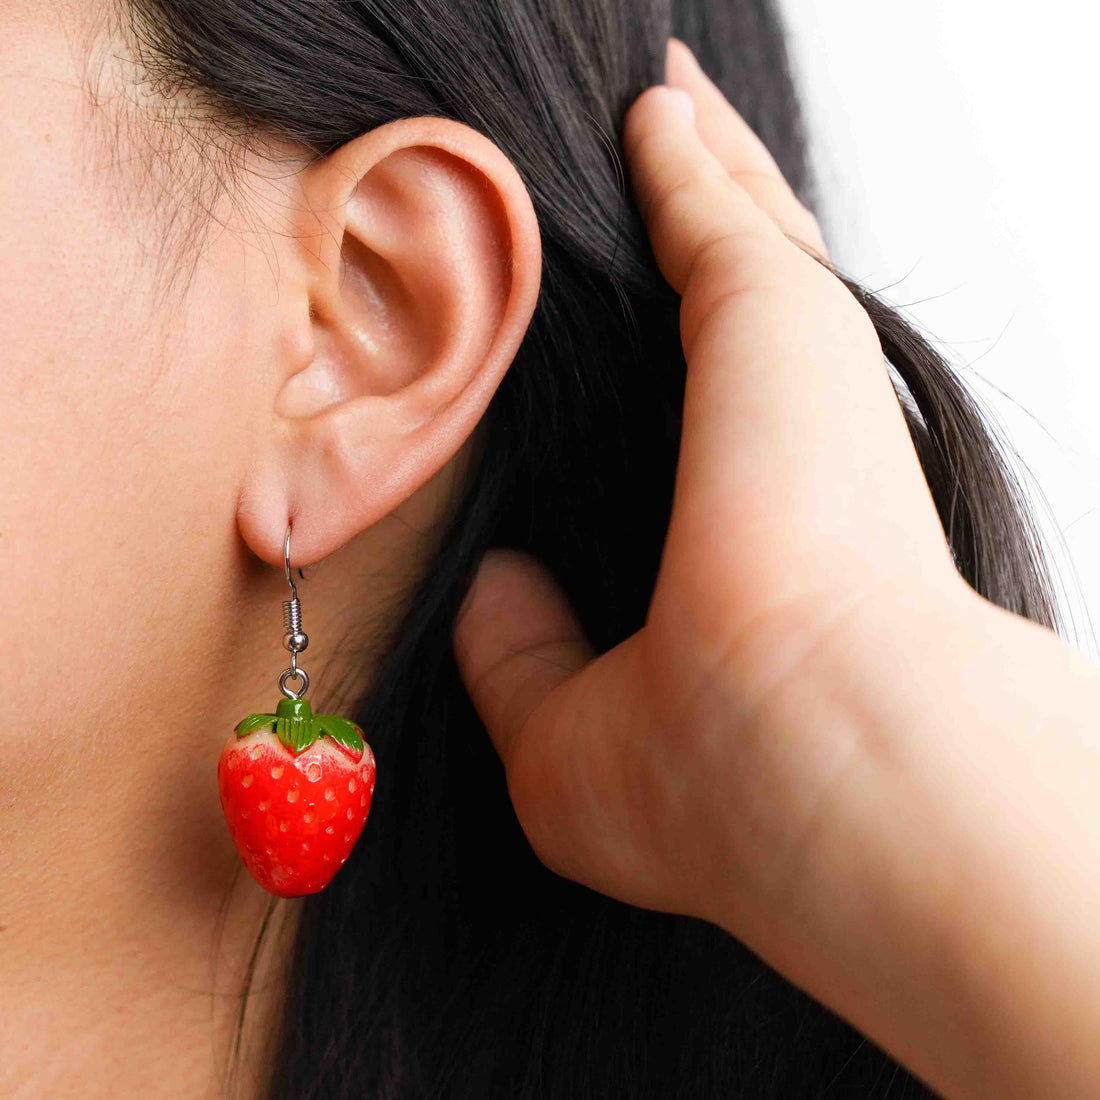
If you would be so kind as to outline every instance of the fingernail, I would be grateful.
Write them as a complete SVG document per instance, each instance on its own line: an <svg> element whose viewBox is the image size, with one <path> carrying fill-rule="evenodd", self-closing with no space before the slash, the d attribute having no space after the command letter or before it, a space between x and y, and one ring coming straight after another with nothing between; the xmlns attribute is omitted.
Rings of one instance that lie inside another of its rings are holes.
<svg viewBox="0 0 1100 1100"><path fill-rule="evenodd" d="M668 102L677 110L683 113L690 121L694 122L695 116L695 108L693 99L685 90L666 86Z"/></svg>

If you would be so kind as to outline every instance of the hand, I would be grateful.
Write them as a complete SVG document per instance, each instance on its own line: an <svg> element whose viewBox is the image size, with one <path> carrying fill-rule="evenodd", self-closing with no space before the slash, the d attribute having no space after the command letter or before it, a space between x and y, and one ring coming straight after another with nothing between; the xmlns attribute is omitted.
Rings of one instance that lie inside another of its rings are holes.
<svg viewBox="0 0 1100 1100"><path fill-rule="evenodd" d="M662 272L682 297L681 326L688 367L681 453L665 551L645 629L596 659L551 581L537 565L512 553L493 552L484 563L456 632L457 653L472 696L503 758L519 818L539 856L556 871L635 904L708 916L718 875L775 890L783 854L794 850L852 746L819 743L808 729L784 743L762 744L755 732L827 634L839 643L867 605L916 587L934 603L959 598L959 582L868 317L841 282L784 233L825 252L814 218L798 203L764 147L678 43L669 52L670 77L691 95L655 87L641 96L627 116L624 144L634 184ZM732 838L737 861L724 850L715 866L717 830ZM697 124L681 111L677 96L696 105Z"/></svg>
<svg viewBox="0 0 1100 1100"><path fill-rule="evenodd" d="M536 853L551 869L629 903L703 917L724 927L953 1096L1078 1095L1044 1060L1051 1052L1016 1044L1031 1062L999 1058L1018 1033L995 1030L986 1017L1010 1018L1004 1000L1028 996L1058 1012L1049 983L1007 989L975 975L974 957L998 966L985 921L1001 919L1001 909L983 910L974 900L1020 909L1004 869L1019 838L1014 786L1047 773L1075 807L1088 805L1081 756L1071 776L1049 772L1046 741L1012 731L1014 721L1044 726L1041 705L1014 699L1000 673L1019 685L1040 669L1039 682L1058 692L1072 680L1083 713L1100 702L1100 682L1049 633L987 605L959 579L890 381L873 325L851 294L817 257L826 247L811 215L800 205L760 142L680 45L669 46L668 83L641 95L628 114L623 147L659 265L681 297L681 335L689 368L671 526L645 628L596 657L552 578L533 560L498 550L485 560L456 628L457 661L504 764L518 817ZM1044 837L1057 849L1072 823L1041 802ZM998 941L1005 952L1037 933L1066 935L1039 922ZM983 785L992 759L1003 763L1006 785ZM1026 1007L1013 1002L1019 1032L1029 1029Z"/></svg>

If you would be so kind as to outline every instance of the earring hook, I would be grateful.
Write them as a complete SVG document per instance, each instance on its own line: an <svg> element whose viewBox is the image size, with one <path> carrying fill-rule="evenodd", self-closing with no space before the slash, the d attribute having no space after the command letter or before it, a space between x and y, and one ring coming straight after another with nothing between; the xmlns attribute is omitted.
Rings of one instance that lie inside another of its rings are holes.
<svg viewBox="0 0 1100 1100"><path fill-rule="evenodd" d="M292 575L293 571L290 562L290 543L292 524L288 523L285 535L284 544L284 570L287 583L293 591L293 595L297 598L297 591L295 582ZM300 566L298 572L300 577L304 580L304 575Z"/></svg>
<svg viewBox="0 0 1100 1100"><path fill-rule="evenodd" d="M290 546L291 524L288 522L284 542L284 569L286 580L292 591L292 598L283 602L284 636L284 646L291 654L291 666L281 675L279 683L280 689L287 698L298 699L304 695L309 685L309 678L305 670L298 667L298 654L307 648L309 638L302 629L301 607L290 561ZM296 693L287 687L287 681L294 679L300 680L301 686ZM304 580L304 575L299 567L299 577Z"/></svg>

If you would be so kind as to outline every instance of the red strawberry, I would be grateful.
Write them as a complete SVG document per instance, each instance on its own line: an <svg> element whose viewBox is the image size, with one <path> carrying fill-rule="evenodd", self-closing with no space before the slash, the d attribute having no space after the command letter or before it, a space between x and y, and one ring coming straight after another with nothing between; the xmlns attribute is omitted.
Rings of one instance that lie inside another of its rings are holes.
<svg viewBox="0 0 1100 1100"><path fill-rule="evenodd" d="M218 764L218 783L222 806L231 835L244 864L264 889L281 897L296 897L321 891L347 859L365 824L375 784L375 759L358 726L345 719L326 715L313 716L309 702L301 698L280 700L275 714L254 714L243 720L222 750Z"/></svg>

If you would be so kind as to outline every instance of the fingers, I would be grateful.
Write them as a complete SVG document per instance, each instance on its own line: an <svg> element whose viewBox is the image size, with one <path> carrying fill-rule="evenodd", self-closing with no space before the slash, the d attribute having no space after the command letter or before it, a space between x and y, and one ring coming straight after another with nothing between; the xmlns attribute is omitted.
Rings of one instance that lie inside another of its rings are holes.
<svg viewBox="0 0 1100 1100"><path fill-rule="evenodd" d="M825 259L828 253L817 220L796 196L766 146L703 71L689 48L677 39L669 39L666 61L666 81L669 86L682 89L691 96L695 106L697 129L702 140L729 174L780 227L788 237Z"/></svg>
<svg viewBox="0 0 1100 1100"><path fill-rule="evenodd" d="M755 289L765 288L789 308L797 308L791 294L808 284L839 283L788 240L774 220L728 172L716 155L704 144L690 116L681 109L683 91L657 86L643 93L628 112L624 130L624 148L638 204L647 225L656 258L664 276L683 298L682 333L689 360L699 325L714 305Z"/></svg>
<svg viewBox="0 0 1100 1100"><path fill-rule="evenodd" d="M788 598L783 584L808 584L825 554L863 560L886 532L911 527L914 506L940 530L871 321L840 280L788 239L772 217L704 143L691 117L676 106L680 91L658 86L645 91L627 112L623 150L660 270L681 296L681 334L688 366L681 445L672 517L664 562L680 577L735 576L738 613L759 612L758 597ZM704 591L692 595L693 604L713 614L717 629L730 629L732 613ZM783 197L775 186L764 197L773 204Z"/></svg>
<svg viewBox="0 0 1100 1100"><path fill-rule="evenodd" d="M640 211L646 221L657 262L670 285L684 296L696 264L711 245L721 245L723 253L732 249L757 251L772 275L778 274L780 265L789 266L791 258L779 245L788 243L776 225L743 188L734 183L719 160L702 143L683 101L684 93L659 86L646 90L629 110L625 123L623 145Z"/></svg>
<svg viewBox="0 0 1100 1100"><path fill-rule="evenodd" d="M515 740L530 716L551 692L587 664L594 655L569 605L551 575L532 558L514 551L494 550L487 553L456 623L454 642L458 666L472 700L507 768Z"/></svg>

